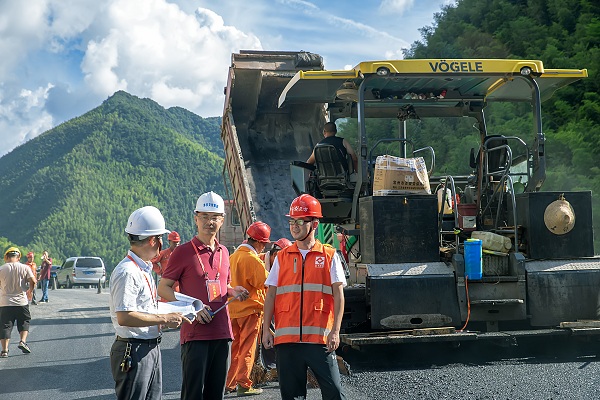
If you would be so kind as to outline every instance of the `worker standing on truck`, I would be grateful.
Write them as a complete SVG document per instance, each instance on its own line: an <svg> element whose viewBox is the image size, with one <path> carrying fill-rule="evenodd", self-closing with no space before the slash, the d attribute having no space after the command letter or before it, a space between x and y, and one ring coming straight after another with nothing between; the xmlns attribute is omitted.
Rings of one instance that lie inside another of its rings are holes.
<svg viewBox="0 0 600 400"><path fill-rule="evenodd" d="M229 305L229 309L234 339L232 343L231 354L231 363L227 378L226 391L231 392L237 391L238 396L256 395L262 393L262 389L252 387L253 383L250 376L255 360L258 335L259 335L266 291L264 286L268 273L263 262L258 255L263 252L270 239L271 228L264 222L258 221L251 224L246 231L247 237L247 243L241 244L230 257L231 279L231 286L241 285L249 291L249 300L244 302L233 302Z"/></svg>
<svg viewBox="0 0 600 400"><path fill-rule="evenodd" d="M351 157L353 162L354 172L356 172L358 168L358 162L357 157L352 147L347 140L341 137L336 136L337 130L335 123L329 122L324 125L323 132L324 138L319 143L332 145L338 150L341 160L346 160L348 153ZM314 165L316 162L315 156L314 149L311 155L306 162L306 163Z"/></svg>
<svg viewBox="0 0 600 400"><path fill-rule="evenodd" d="M291 235L296 241L291 246L279 251L265 284L268 286L264 309L263 330L263 344L267 349L276 346L277 354L277 368L281 394L284 400L306 397L307 367L311 368L317 378L323 399L346 399L341 387L341 380L335 352L340 342L339 336L344 308L344 296L343 291L346 281L341 261L334 248L325 246L315 239L315 231L322 217L321 206L317 199L307 194L303 194L292 201L288 215ZM275 335L268 329L273 315L275 319Z"/></svg>
<svg viewBox="0 0 600 400"><path fill-rule="evenodd" d="M178 313L158 314L157 291L151 272L152 264L150 260L157 255L161 247L162 235L167 232L164 219L158 208L147 206L136 210L130 215L125 230L131 245L127 255L115 268L111 276L109 304L111 319L117 336L111 348L110 357L111 369L115 385L117 399L131 399L158 400L162 398L162 363L159 345L161 341L160 325L170 328L177 328L185 321L189 326L190 320Z"/></svg>
<svg viewBox="0 0 600 400"><path fill-rule="evenodd" d="M182 381L181 400L205 400L223 399L227 374L230 362L230 352L233 336L228 310L225 306L229 297L244 300L250 295L247 290L241 286L231 287L230 282L229 254L227 248L217 241L217 235L224 222L225 210L223 198L214 192L203 193L198 199L194 211L194 219L198 233L192 240L177 247L171 256L158 288L159 296L168 301L176 301L173 286L178 280L181 293L201 300L206 305L196 315L193 325L182 325L180 333L182 372Z"/></svg>

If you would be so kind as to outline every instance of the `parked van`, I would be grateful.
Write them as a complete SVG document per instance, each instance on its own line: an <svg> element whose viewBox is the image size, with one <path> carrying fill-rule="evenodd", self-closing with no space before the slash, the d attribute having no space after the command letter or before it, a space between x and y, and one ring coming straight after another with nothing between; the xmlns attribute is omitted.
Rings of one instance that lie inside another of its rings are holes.
<svg viewBox="0 0 600 400"><path fill-rule="evenodd" d="M106 276L106 270L103 260L99 257L69 257L57 271L57 288L65 287L70 289L74 286L86 287L86 288L100 284L105 288Z"/></svg>

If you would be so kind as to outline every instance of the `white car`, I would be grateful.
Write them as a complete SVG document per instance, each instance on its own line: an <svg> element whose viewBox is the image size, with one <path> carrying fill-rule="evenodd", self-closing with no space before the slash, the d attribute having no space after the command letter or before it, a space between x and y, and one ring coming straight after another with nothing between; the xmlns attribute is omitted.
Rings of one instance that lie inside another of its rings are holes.
<svg viewBox="0 0 600 400"><path fill-rule="evenodd" d="M74 286L82 286L87 288L91 286L95 286L99 284L105 287L106 277L106 270L103 260L99 257L69 257L57 271L57 288L63 287L70 288Z"/></svg>

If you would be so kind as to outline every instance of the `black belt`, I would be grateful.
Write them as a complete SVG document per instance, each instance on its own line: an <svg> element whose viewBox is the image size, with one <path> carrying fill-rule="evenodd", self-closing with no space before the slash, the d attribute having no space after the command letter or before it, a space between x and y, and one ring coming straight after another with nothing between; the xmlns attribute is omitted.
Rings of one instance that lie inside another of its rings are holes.
<svg viewBox="0 0 600 400"><path fill-rule="evenodd" d="M161 343L162 337L160 336L156 338L150 339L129 338L125 338L118 336L117 336L115 341L119 341L131 343L137 343L150 344L157 345Z"/></svg>

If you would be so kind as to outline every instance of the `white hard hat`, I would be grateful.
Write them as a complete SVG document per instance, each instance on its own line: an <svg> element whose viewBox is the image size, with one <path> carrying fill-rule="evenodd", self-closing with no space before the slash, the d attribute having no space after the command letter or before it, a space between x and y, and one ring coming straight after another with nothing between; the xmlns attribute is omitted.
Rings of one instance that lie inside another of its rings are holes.
<svg viewBox="0 0 600 400"><path fill-rule="evenodd" d="M223 198L219 195L211 191L207 193L202 194L198 199L196 205L195 212L211 212L216 213L225 214L225 209L224 202Z"/></svg>
<svg viewBox="0 0 600 400"><path fill-rule="evenodd" d="M130 216L128 220L125 232L131 235L138 235L140 240L152 236L161 235L165 233L170 233L170 231L165 228L165 220L161 213L156 207L150 206L145 206L134 211Z"/></svg>

